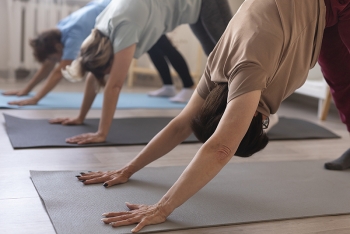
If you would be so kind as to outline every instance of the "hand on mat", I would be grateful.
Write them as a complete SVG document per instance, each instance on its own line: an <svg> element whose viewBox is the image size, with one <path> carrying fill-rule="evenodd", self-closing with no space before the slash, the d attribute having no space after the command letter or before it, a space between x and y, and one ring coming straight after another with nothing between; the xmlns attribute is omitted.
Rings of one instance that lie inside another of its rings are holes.
<svg viewBox="0 0 350 234"><path fill-rule="evenodd" d="M75 144L83 144L96 143L100 143L105 141L106 137L101 134L97 132L98 133L87 133L79 135L69 138L66 139L67 144L68 143Z"/></svg>
<svg viewBox="0 0 350 234"><path fill-rule="evenodd" d="M37 100L34 98L31 98L27 99L18 101L14 101L7 103L10 105L16 105L20 106L31 105L36 105L38 101L39 100Z"/></svg>
<svg viewBox="0 0 350 234"><path fill-rule="evenodd" d="M160 204L150 205L141 205L126 203L126 204L130 211L119 212L111 213L106 213L102 215L106 218L101 219L104 223L109 224L114 227L125 226L133 224L138 223L136 227L131 230L133 232L137 232L141 230L144 226L150 225L157 224L165 222L167 217L170 213L166 212L164 208Z"/></svg>
<svg viewBox="0 0 350 234"><path fill-rule="evenodd" d="M24 90L13 90L11 91L7 91L2 93L3 95L8 96L23 96L28 95L28 92Z"/></svg>
<svg viewBox="0 0 350 234"><path fill-rule="evenodd" d="M102 172L99 171L97 172L82 173L76 177L86 185L100 183L104 183L103 186L108 187L110 187L114 185L126 183L132 175L134 173L126 169L120 169L122 170L112 171Z"/></svg>
<svg viewBox="0 0 350 234"><path fill-rule="evenodd" d="M51 119L50 118L49 123L54 124L71 125L81 125L83 122L84 121L79 118L54 118L56 119Z"/></svg>

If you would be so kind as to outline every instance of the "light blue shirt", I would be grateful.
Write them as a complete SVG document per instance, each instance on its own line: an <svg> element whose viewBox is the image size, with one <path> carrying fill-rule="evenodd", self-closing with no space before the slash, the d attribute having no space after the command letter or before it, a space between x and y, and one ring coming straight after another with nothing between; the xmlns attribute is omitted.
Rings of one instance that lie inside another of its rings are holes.
<svg viewBox="0 0 350 234"><path fill-rule="evenodd" d="M192 24L198 21L202 0L113 0L103 12L97 18L95 27L110 39L113 45L114 53L116 53L136 43L136 49L134 57L138 58L152 47L162 35L173 30L176 27L182 24Z"/></svg>
<svg viewBox="0 0 350 234"><path fill-rule="evenodd" d="M97 17L107 6L112 0L97 0L89 3L82 8L74 12L62 20L57 24L57 28L61 31L61 42L64 46L62 60L74 60L77 56L79 52L82 43L90 34L95 25L95 21Z"/></svg>

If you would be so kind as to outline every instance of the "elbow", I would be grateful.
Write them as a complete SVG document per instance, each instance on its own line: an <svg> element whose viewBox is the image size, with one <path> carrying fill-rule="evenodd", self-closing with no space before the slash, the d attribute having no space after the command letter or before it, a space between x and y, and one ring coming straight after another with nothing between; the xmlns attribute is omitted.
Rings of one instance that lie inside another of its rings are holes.
<svg viewBox="0 0 350 234"><path fill-rule="evenodd" d="M218 162L220 164L227 164L229 162L233 155L232 150L228 147L222 144L219 144L219 145L215 151L214 157L217 163Z"/></svg>
<svg viewBox="0 0 350 234"><path fill-rule="evenodd" d="M122 85L118 84L108 84L108 82L105 88L105 92L120 93L122 88Z"/></svg>
<svg viewBox="0 0 350 234"><path fill-rule="evenodd" d="M234 150L226 145L221 143L210 143L209 142L207 150L211 151L211 155L213 155L213 158L215 162L221 165L225 165L226 164L230 161L234 154Z"/></svg>

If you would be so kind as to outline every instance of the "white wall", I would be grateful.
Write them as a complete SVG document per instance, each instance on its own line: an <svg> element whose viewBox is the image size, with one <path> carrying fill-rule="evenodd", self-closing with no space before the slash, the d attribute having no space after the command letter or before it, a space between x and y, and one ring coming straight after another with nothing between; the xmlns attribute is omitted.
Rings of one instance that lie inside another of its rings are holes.
<svg viewBox="0 0 350 234"><path fill-rule="evenodd" d="M0 0L0 48L0 71L5 70L7 70L8 62L8 52L9 54L8 45L8 41L9 37L8 32L8 21L7 8L7 4L6 0Z"/></svg>

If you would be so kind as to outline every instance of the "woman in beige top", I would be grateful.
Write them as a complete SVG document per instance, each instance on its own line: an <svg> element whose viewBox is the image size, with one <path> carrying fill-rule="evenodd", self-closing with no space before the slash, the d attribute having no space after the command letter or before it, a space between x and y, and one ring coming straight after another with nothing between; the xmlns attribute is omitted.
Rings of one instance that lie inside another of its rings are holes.
<svg viewBox="0 0 350 234"><path fill-rule="evenodd" d="M310 68L314 66L319 54L325 22L325 6L323 0L263 0L246 0L231 21L222 37L209 57L205 72L197 89L185 109L158 134L151 141L140 153L137 157L120 170L105 172L93 172L76 176L85 184L104 183L105 188L122 183L126 183L133 174L155 160L166 154L190 135L193 131L200 140L204 142L192 161L179 178L159 202L153 205L126 204L131 210L126 212L105 213L103 221L115 227L139 223L132 231L137 232L145 226L164 222L169 215L210 181L230 160L234 155L249 156L266 146L268 139L263 131L263 127L269 115L275 113L283 100L304 83Z"/></svg>

